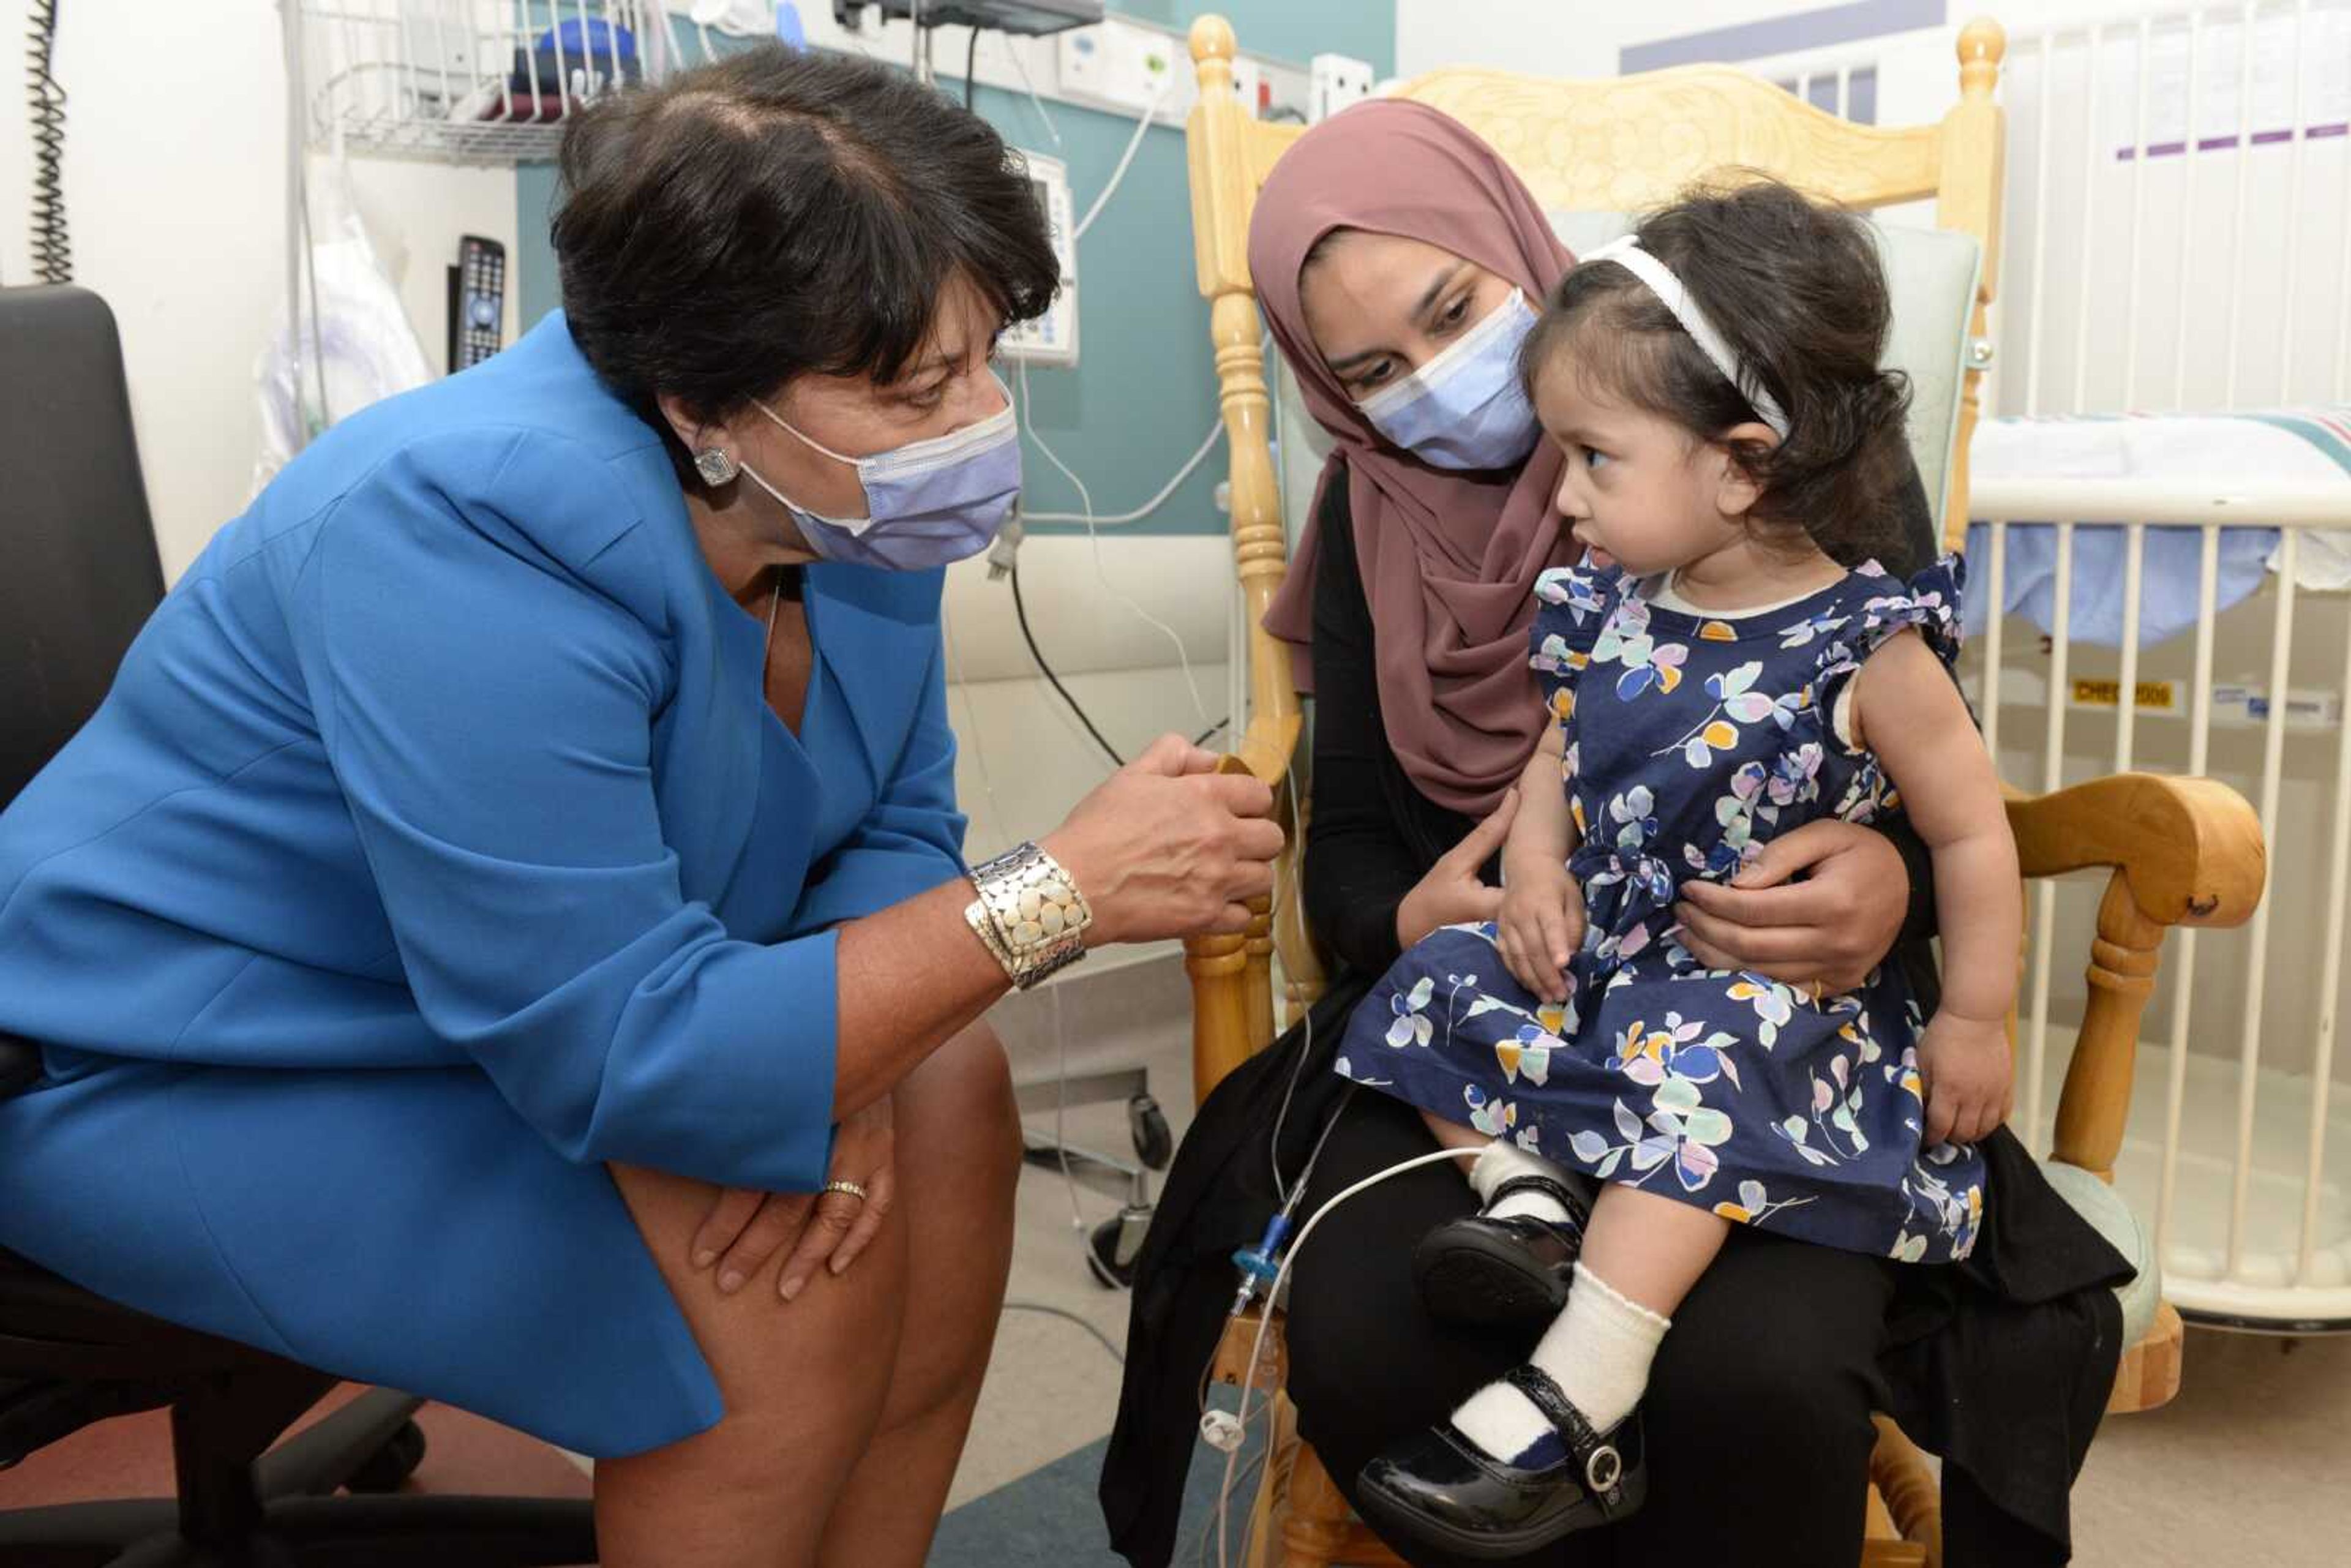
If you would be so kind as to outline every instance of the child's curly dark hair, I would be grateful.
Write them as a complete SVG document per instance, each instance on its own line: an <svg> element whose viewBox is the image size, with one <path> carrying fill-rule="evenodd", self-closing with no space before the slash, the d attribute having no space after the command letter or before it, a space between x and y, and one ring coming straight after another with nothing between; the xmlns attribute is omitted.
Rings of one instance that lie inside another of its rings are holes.
<svg viewBox="0 0 2351 1568"><path fill-rule="evenodd" d="M1637 243L1668 267L1788 418L1788 435L1775 445L1745 438L1726 443L1732 457L1763 489L1749 517L1771 529L1799 530L1833 559L1848 566L1901 551L1893 500L1908 470L1905 429L1910 388L1902 372L1880 369L1892 309L1875 240L1862 219L1751 171L1732 171L1641 221ZM1716 442L1760 416L1650 290L1625 267L1605 262L1573 267L1558 284L1521 350L1520 371L1531 399L1539 375L1569 366L1587 388L1678 423L1701 440Z"/></svg>

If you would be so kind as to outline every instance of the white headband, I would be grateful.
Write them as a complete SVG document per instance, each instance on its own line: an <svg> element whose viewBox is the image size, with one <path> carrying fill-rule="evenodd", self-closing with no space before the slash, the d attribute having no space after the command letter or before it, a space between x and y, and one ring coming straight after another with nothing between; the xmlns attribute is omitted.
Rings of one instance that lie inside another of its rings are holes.
<svg viewBox="0 0 2351 1568"><path fill-rule="evenodd" d="M1786 415L1756 377L1745 372L1729 345L1678 278L1661 260L1641 247L1635 235L1626 235L1580 256L1581 265L1612 260L1632 273L1665 305L1692 340L1782 441L1791 429Z"/></svg>

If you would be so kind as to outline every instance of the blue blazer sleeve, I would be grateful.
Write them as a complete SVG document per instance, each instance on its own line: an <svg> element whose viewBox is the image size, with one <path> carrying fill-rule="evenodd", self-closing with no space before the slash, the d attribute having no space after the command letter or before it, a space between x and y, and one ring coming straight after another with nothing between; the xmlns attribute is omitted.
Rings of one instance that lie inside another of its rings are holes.
<svg viewBox="0 0 2351 1568"><path fill-rule="evenodd" d="M652 729L669 681L661 645L646 624L577 577L539 541L621 534L611 515L628 510L593 455L549 437L503 431L437 438L395 455L326 518L295 587L294 636L321 737L376 882L416 1004L435 1032L473 1054L516 1110L570 1160L622 1161L761 1190L808 1190L821 1185L829 1163L836 1019L835 940L829 931L767 946L731 939L706 905L687 902L657 814L651 771Z"/></svg>
<svg viewBox="0 0 2351 1568"><path fill-rule="evenodd" d="M930 642L920 706L905 745L873 808L847 841L811 873L810 888L794 920L799 929L814 930L872 914L965 874L962 851L967 819L956 808L954 770L956 745L946 715L941 639L935 631Z"/></svg>

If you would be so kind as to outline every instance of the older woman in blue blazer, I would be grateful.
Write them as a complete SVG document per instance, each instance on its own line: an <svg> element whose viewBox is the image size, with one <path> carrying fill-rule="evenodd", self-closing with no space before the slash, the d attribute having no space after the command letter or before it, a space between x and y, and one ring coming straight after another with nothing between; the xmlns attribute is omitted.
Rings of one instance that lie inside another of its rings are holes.
<svg viewBox="0 0 2351 1568"><path fill-rule="evenodd" d="M0 820L0 1026L43 1047L45 1077L0 1112L0 1243L129 1304L350 1376L448 1400L592 1454L606 1564L919 1563L967 1432L1008 1269L1018 1134L1001 1051L976 1019L995 998L1099 943L1239 927L1279 841L1264 791L1172 737L1094 792L1044 844L967 873L941 680L940 567L987 544L1019 486L1018 433L989 355L998 331L1049 302L1056 266L1024 178L986 124L880 67L762 48L595 108L569 128L555 234L566 308L487 365L351 417L314 444L215 538L145 627L99 714Z"/></svg>

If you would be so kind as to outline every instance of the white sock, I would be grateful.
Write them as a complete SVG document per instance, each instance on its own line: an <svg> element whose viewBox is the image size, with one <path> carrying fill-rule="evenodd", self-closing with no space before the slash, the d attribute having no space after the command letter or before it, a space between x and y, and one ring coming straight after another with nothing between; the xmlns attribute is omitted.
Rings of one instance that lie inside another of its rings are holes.
<svg viewBox="0 0 2351 1568"><path fill-rule="evenodd" d="M1487 1145L1468 1171L1468 1179L1485 1207L1482 1211L1492 1218L1523 1214L1552 1222L1564 1222L1571 1216L1553 1197L1538 1189L1520 1189L1495 1204L1492 1195L1508 1181L1522 1176L1541 1176L1575 1190L1580 1179L1568 1170L1501 1139Z"/></svg>
<svg viewBox="0 0 2351 1568"><path fill-rule="evenodd" d="M1646 1389L1650 1365L1671 1321L1630 1301L1578 1262L1567 1306L1542 1336L1529 1360L1552 1377L1598 1433L1605 1433L1629 1414ZM1556 1433L1546 1417L1515 1387L1499 1380L1480 1389L1453 1413L1452 1423L1488 1454L1509 1462L1525 1459L1548 1438L1551 1447L1531 1459L1546 1463L1561 1452Z"/></svg>

